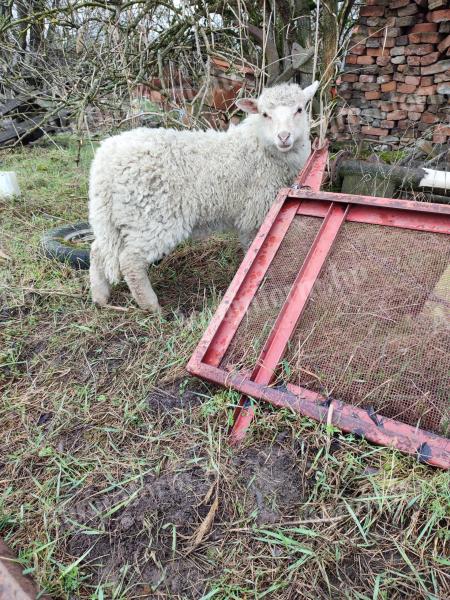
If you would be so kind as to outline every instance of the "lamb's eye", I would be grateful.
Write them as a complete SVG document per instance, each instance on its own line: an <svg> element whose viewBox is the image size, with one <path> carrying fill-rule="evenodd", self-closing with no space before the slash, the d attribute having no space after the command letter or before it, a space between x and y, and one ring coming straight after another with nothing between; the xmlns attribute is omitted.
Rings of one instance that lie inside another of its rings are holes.
<svg viewBox="0 0 450 600"><path fill-rule="evenodd" d="M303 109L304 108L300 107L297 109L297 113L302 113Z"/></svg>
<svg viewBox="0 0 450 600"><path fill-rule="evenodd" d="M263 112L263 117L268 118L269 118L269 116L267 112Z"/></svg>

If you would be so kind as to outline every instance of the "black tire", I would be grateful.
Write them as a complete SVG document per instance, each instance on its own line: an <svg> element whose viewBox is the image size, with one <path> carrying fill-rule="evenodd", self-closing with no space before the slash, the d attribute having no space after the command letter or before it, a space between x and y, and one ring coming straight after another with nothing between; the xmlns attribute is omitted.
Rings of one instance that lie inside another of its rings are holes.
<svg viewBox="0 0 450 600"><path fill-rule="evenodd" d="M91 242L93 237L92 230L88 222L80 222L56 228L48 231L41 238L41 242L44 253L47 258L55 259L72 267L78 270L85 270L89 269L90 259L90 249L84 248L77 248L74 244L75 241L86 241L86 244Z"/></svg>

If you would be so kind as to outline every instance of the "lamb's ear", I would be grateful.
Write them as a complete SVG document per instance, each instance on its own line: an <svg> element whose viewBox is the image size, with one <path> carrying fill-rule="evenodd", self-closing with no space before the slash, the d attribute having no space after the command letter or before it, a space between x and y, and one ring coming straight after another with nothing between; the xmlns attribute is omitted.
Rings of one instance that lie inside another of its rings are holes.
<svg viewBox="0 0 450 600"><path fill-rule="evenodd" d="M237 99L235 103L238 108L243 111L247 113L256 113L258 112L256 100L251 98L244 98L240 99Z"/></svg>
<svg viewBox="0 0 450 600"><path fill-rule="evenodd" d="M313 97L317 90L319 86L319 81L314 81L310 86L306 87L303 91L306 103L310 101Z"/></svg>

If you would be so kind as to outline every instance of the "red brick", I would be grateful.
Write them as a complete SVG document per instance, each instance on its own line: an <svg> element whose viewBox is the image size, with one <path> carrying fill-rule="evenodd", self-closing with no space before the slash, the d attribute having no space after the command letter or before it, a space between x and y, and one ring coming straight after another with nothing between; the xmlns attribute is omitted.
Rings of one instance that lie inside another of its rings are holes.
<svg viewBox="0 0 450 600"><path fill-rule="evenodd" d="M390 129L394 127L395 123L394 121L388 120L381 120L380 124L381 128L388 129Z"/></svg>
<svg viewBox="0 0 450 600"><path fill-rule="evenodd" d="M359 55L363 55L365 53L366 49L365 45L361 44L357 44L355 45L350 47L349 52L351 54Z"/></svg>
<svg viewBox="0 0 450 600"><path fill-rule="evenodd" d="M440 34L438 33L430 32L426 32L419 35L421 35L421 43L428 43L435 44L439 42L441 38Z"/></svg>
<svg viewBox="0 0 450 600"><path fill-rule="evenodd" d="M420 56L429 55L434 49L433 44L418 44L414 45L407 46L404 53L408 56L414 55L415 56Z"/></svg>
<svg viewBox="0 0 450 600"><path fill-rule="evenodd" d="M416 92L417 86L413 85L408 85L403 83L401 83L397 85L397 90L399 93L403 93L407 94Z"/></svg>
<svg viewBox="0 0 450 600"><path fill-rule="evenodd" d="M435 132L440 134L444 134L445 135L450 136L450 126L448 126L444 124L440 124L436 126Z"/></svg>
<svg viewBox="0 0 450 600"><path fill-rule="evenodd" d="M420 57L420 62L421 66L427 66L432 64L436 62L439 58L439 52L434 52L427 55L423 56Z"/></svg>
<svg viewBox="0 0 450 600"><path fill-rule="evenodd" d="M358 81L358 75L349 73L346 73L342 75L341 78L343 82L354 82Z"/></svg>
<svg viewBox="0 0 450 600"><path fill-rule="evenodd" d="M381 102L379 105L380 110L384 112L391 112L397 109L397 104L390 102Z"/></svg>
<svg viewBox="0 0 450 600"><path fill-rule="evenodd" d="M419 66L421 63L420 59L422 58L418 56L409 56L408 55L407 60L408 65L415 66Z"/></svg>
<svg viewBox="0 0 450 600"><path fill-rule="evenodd" d="M412 85L419 85L421 82L421 78L416 76L405 76L405 84Z"/></svg>
<svg viewBox="0 0 450 600"><path fill-rule="evenodd" d="M397 87L397 82L393 81L387 83L385 83L381 85L381 88L382 92L388 92L395 91Z"/></svg>
<svg viewBox="0 0 450 600"><path fill-rule="evenodd" d="M412 33L408 35L408 39L410 44L417 44L421 42L421 33Z"/></svg>
<svg viewBox="0 0 450 600"><path fill-rule="evenodd" d="M361 130L364 135L379 136L383 136L388 134L390 130L367 126L363 126Z"/></svg>
<svg viewBox="0 0 450 600"><path fill-rule="evenodd" d="M449 21L450 19L450 9L445 9L443 10L438 10L430 12L427 15L427 21L434 23L439 23L445 21Z"/></svg>
<svg viewBox="0 0 450 600"><path fill-rule="evenodd" d="M429 66L426 66L422 67L421 72L422 75L432 75L438 73L443 72L450 68L450 60L443 60Z"/></svg>
<svg viewBox="0 0 450 600"><path fill-rule="evenodd" d="M356 64L369 65L374 64L375 60L373 57L367 56L358 56L356 62Z"/></svg>
<svg viewBox="0 0 450 600"><path fill-rule="evenodd" d="M386 67L390 62L390 58L388 57L381 57L381 56L376 58L376 64L382 67Z"/></svg>
<svg viewBox="0 0 450 600"><path fill-rule="evenodd" d="M369 100L376 100L380 98L381 97L381 93L378 91L370 91L364 93L366 99Z"/></svg>
<svg viewBox="0 0 450 600"><path fill-rule="evenodd" d="M393 76L393 80L399 82L404 83L405 79L405 77L402 73L396 72Z"/></svg>
<svg viewBox="0 0 450 600"><path fill-rule="evenodd" d="M429 124L433 124L437 122L439 120L437 116L433 114L428 112L424 112L422 115L421 120L425 123Z"/></svg>
<svg viewBox="0 0 450 600"><path fill-rule="evenodd" d="M355 55L354 55L348 54L350 55L347 55L345 60L346 64L356 64L357 62L357 58L359 58Z"/></svg>
<svg viewBox="0 0 450 600"><path fill-rule="evenodd" d="M405 56L393 56L395 57L391 57L390 61L394 64L397 65L402 64L406 62L406 60Z"/></svg>
<svg viewBox="0 0 450 600"><path fill-rule="evenodd" d="M440 83L450 81L450 70L446 70L448 71L434 75L434 83Z"/></svg>
<svg viewBox="0 0 450 600"><path fill-rule="evenodd" d="M421 113L419 112L415 112L411 111L409 112L408 113L408 118L412 121L419 121L421 117Z"/></svg>
<svg viewBox="0 0 450 600"><path fill-rule="evenodd" d="M430 76L420 77L420 85L424 87L429 87L427 86L433 85L434 82L433 77Z"/></svg>
<svg viewBox="0 0 450 600"><path fill-rule="evenodd" d="M362 83L372 83L376 81L376 77L373 75L371 75L363 74L359 76L359 81Z"/></svg>
<svg viewBox="0 0 450 600"><path fill-rule="evenodd" d="M445 52L443 51L450 47L450 33L448 36L441 41L438 45L438 50L441 52Z"/></svg>
<svg viewBox="0 0 450 600"><path fill-rule="evenodd" d="M389 49L387 48L367 48L366 52L368 56L381 57L385 57L389 56Z"/></svg>
<svg viewBox="0 0 450 600"><path fill-rule="evenodd" d="M438 25L434 23L421 23L413 26L410 33L435 32L438 30Z"/></svg>
<svg viewBox="0 0 450 600"><path fill-rule="evenodd" d="M360 16L363 17L375 17L384 15L385 10L383 6L362 6L360 9Z"/></svg>
<svg viewBox="0 0 450 600"><path fill-rule="evenodd" d="M388 83L388 82L392 81L392 76L390 75L383 75L378 77L377 78L377 83L382 84Z"/></svg>
<svg viewBox="0 0 450 600"><path fill-rule="evenodd" d="M392 0L389 4L389 8L392 9L397 9L408 5L410 1L411 0Z"/></svg>
<svg viewBox="0 0 450 600"><path fill-rule="evenodd" d="M396 110L387 114L386 117L389 120L395 121L405 119L407 116L407 112L404 110Z"/></svg>
<svg viewBox="0 0 450 600"><path fill-rule="evenodd" d="M430 96L436 93L436 86L432 85L433 86L424 86L419 87L416 93L416 95L421 96Z"/></svg>

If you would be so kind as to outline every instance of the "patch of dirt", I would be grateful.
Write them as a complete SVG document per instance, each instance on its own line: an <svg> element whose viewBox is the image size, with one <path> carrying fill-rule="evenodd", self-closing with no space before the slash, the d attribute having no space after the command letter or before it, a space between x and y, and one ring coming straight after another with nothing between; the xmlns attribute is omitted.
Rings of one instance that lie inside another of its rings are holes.
<svg viewBox="0 0 450 600"><path fill-rule="evenodd" d="M249 448L242 451L234 460L241 481L246 485L249 495L246 500L249 510L257 510L257 522L261 524L277 522L289 515L304 500L304 493L302 475L296 454L291 450L278 445L271 446L267 445L260 448Z"/></svg>
<svg viewBox="0 0 450 600"><path fill-rule="evenodd" d="M149 394L146 399L150 411L167 422L175 409L191 409L201 404L203 400L200 394L205 394L205 385L192 379L186 380L182 379L178 379L164 388L154 388Z"/></svg>
<svg viewBox="0 0 450 600"><path fill-rule="evenodd" d="M88 552L84 562L92 574L92 583L116 582L124 579L138 586L132 593L142 593L147 598L156 598L158 591L164 590L172 598L198 598L203 594L207 578L212 577L213 567L197 552L191 554L187 552L193 534L205 518L209 510L212 499L205 503L204 500L212 483L212 478L200 468L193 468L186 471L145 478L143 484L133 483L120 490L95 496L95 489L82 500L73 505L63 520L63 529L68 532L68 551L76 558Z"/></svg>

